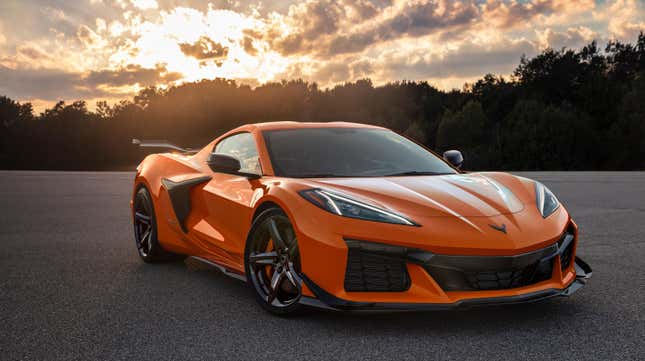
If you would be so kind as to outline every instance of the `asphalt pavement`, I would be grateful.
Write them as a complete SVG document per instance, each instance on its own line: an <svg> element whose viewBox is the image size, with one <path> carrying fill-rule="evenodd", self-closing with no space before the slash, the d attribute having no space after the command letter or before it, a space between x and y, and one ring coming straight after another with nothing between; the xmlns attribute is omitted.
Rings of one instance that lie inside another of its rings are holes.
<svg viewBox="0 0 645 361"><path fill-rule="evenodd" d="M591 265L594 274L588 285L572 297L522 305L456 311L352 314L314 311L289 320L268 315L255 302L245 284L214 271L189 269L183 262L149 265L141 262L135 251L128 203L134 173L86 172L0 172L0 360L297 360L430 359L453 360L542 360L645 359L645 172L624 173L602 172L522 173L549 186L569 210L580 227L579 255Z"/></svg>

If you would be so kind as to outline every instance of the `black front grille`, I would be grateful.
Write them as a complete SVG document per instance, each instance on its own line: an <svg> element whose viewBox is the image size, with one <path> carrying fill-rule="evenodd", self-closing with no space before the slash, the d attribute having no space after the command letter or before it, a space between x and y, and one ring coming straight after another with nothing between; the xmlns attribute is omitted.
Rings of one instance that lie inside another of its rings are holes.
<svg viewBox="0 0 645 361"><path fill-rule="evenodd" d="M466 256L436 255L429 260L424 266L426 270L438 283L446 291L488 290L507 289L530 285L551 278L554 258L557 253L557 243L539 250L515 256Z"/></svg>
<svg viewBox="0 0 645 361"><path fill-rule="evenodd" d="M549 262L537 263L522 268L497 271L464 272L465 277L470 288L476 290L487 290L506 289L519 287L539 282L550 278L552 273L553 261L547 261Z"/></svg>
<svg viewBox="0 0 645 361"><path fill-rule="evenodd" d="M405 248L381 244L351 240L347 240L348 250L348 257L344 285L346 291L355 292L366 291L379 292L398 292L407 290L410 285L410 280L405 261L401 258L405 253Z"/></svg>
<svg viewBox="0 0 645 361"><path fill-rule="evenodd" d="M356 240L346 240L348 247L348 258L344 285L346 291L406 291L411 283L407 270L406 263L412 263L422 266L444 291L464 291L508 289L531 285L551 278L555 260L560 256L562 271L566 270L572 262L575 239L573 231L569 228L558 241L542 249L514 256L466 256L435 254L424 250Z"/></svg>

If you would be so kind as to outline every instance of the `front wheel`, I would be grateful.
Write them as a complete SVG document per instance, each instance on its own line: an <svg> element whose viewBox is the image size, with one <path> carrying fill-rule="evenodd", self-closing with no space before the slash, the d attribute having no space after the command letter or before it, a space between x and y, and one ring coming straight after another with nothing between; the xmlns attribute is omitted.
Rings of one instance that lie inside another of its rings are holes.
<svg viewBox="0 0 645 361"><path fill-rule="evenodd" d="M299 302L302 295L302 280L300 274L300 256L295 232L286 214L280 208L273 208L265 211L259 215L253 223L247 240L245 252L245 268L248 282L261 306L269 312L279 315L289 315L299 312L303 307Z"/></svg>

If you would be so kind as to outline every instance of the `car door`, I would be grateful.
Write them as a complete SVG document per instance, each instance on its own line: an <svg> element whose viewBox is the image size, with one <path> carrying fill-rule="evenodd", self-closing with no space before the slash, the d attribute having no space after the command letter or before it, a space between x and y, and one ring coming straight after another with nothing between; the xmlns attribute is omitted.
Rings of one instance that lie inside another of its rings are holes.
<svg viewBox="0 0 645 361"><path fill-rule="evenodd" d="M194 228L210 258L238 269L243 269L243 255L246 238L249 227L249 220L252 216L251 204L255 193L263 191L259 180L235 174L212 172L212 178L202 189L202 197L206 212L205 218L198 224ZM240 161L241 167L240 171L245 173L262 175L262 171L259 159L257 147L253 134L246 132L240 132L229 136L219 141L214 147L213 151L235 157Z"/></svg>

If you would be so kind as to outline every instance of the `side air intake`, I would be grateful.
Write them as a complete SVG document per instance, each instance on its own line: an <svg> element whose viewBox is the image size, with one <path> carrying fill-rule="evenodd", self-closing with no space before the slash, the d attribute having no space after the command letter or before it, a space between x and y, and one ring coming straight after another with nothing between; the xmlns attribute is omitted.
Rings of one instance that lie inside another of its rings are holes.
<svg viewBox="0 0 645 361"><path fill-rule="evenodd" d="M344 285L346 291L351 292L398 292L407 290L410 286L410 280L404 258L406 253L406 248L402 247L352 240L346 240L348 248L348 257Z"/></svg>

